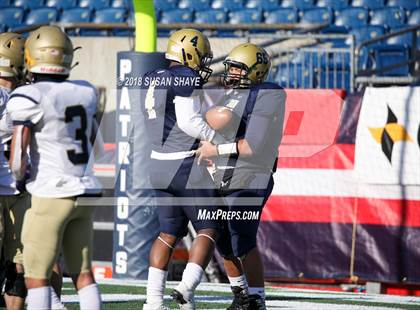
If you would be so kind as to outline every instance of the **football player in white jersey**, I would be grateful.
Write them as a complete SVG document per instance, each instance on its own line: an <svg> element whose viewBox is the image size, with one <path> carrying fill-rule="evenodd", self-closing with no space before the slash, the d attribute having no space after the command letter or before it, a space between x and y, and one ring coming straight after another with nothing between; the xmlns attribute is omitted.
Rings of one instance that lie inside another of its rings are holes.
<svg viewBox="0 0 420 310"><path fill-rule="evenodd" d="M15 179L12 174L5 154L8 150L8 144L12 137L13 130L11 121L6 112L6 105L11 91L19 85L22 77L24 39L21 35L9 32L0 34L0 222L1 234L5 233L0 240L0 251L3 244L4 255L6 266L5 274L6 278L5 293L5 300L8 309L23 309L26 292L23 271L23 257L22 253L23 247L20 241L20 233L25 212L30 206L30 196L24 191L18 191Z"/></svg>
<svg viewBox="0 0 420 310"><path fill-rule="evenodd" d="M14 125L14 129L10 159L10 166L17 179L22 178L26 168L27 148L30 147L30 176L25 186L32 196L32 206L25 216L22 232L22 240L24 247L25 282L28 289L28 309L51 309L51 289L49 281L53 266L62 248L68 271L78 292L81 309L93 310L102 308L101 297L91 269L92 216L93 208L78 206L77 197L85 195L100 195L101 187L88 163L95 134L94 116L96 112L97 98L96 89L86 81L67 81L70 72L73 56L73 46L68 36L57 27L51 26L43 26L30 33L25 45L25 65L33 83L16 89L10 96L7 108Z"/></svg>

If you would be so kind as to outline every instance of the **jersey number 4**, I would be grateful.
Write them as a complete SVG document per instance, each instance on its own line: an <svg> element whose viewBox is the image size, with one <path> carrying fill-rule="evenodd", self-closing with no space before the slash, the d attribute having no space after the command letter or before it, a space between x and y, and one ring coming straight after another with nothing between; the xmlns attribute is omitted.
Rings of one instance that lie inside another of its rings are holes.
<svg viewBox="0 0 420 310"><path fill-rule="evenodd" d="M155 84L153 80L147 91L145 101L145 107L148 114L148 119L154 119L157 117L155 107L155 98L154 96Z"/></svg>
<svg viewBox="0 0 420 310"><path fill-rule="evenodd" d="M66 108L65 113L65 123L69 123L73 121L75 117L80 117L80 127L75 130L75 139L81 142L82 151L78 153L76 150L68 150L67 153L69 159L74 165L81 164L86 164L89 158L88 149L88 138L86 135L87 123L87 119L86 112L83 106L79 105L74 106L70 106Z"/></svg>

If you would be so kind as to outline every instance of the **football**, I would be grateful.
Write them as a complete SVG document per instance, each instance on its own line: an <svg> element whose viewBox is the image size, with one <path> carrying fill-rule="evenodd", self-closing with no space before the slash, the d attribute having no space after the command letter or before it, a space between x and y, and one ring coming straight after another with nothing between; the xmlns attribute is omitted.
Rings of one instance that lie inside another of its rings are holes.
<svg viewBox="0 0 420 310"><path fill-rule="evenodd" d="M229 108L225 107L217 106L212 108L206 112L205 117L208 124L215 130L219 130L224 128L232 119L232 112Z"/></svg>

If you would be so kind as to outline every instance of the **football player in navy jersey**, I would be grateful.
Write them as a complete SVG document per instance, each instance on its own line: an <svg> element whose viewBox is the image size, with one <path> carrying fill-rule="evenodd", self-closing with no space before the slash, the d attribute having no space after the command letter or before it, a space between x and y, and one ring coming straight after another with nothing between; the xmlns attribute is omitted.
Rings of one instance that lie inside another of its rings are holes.
<svg viewBox="0 0 420 310"><path fill-rule="evenodd" d="M224 258L224 263L235 298L229 309L265 309L264 277L262 261L257 246L257 232L262 209L272 191L274 183L272 175L276 168L278 149L282 134L285 105L285 92L278 84L265 82L271 65L269 56L264 49L250 43L245 43L234 48L226 58L223 84L228 90L222 104L213 108L206 113L206 119L209 124L225 137L225 141L219 144L203 141L197 152L200 160L211 158L215 160L216 170L214 177L217 186L224 197L230 211L240 215L228 221L228 236L221 236L217 244L218 250ZM259 216L250 220L244 214L250 215L256 212Z"/></svg>
<svg viewBox="0 0 420 310"><path fill-rule="evenodd" d="M168 266L172 253L178 241L187 234L187 227L190 220L197 233L189 254L189 261L184 271L180 284L174 289L172 296L182 309L195 309L194 298L194 291L200 282L203 273L212 256L221 224L217 221L198 219L198 206L200 201L204 202L204 206L208 211L217 210L217 204L214 200L217 195L214 184L205 166L197 165L195 154L201 140L212 141L217 133L204 121L201 113L202 105L199 91L207 81L212 71L209 67L209 63L212 58L212 53L208 39L201 32L191 29L181 29L170 36L165 57L171 61L169 68L148 73L143 78L143 88L141 92L141 106L152 146L150 158L150 180L156 196L160 228L160 232L151 249L147 289L147 299L143 309L167 309L163 304L163 298Z"/></svg>

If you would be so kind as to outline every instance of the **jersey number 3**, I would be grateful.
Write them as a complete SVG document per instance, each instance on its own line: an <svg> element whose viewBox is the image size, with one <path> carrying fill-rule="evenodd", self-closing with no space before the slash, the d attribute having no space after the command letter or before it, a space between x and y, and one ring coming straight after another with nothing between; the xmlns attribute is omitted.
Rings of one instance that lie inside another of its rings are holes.
<svg viewBox="0 0 420 310"><path fill-rule="evenodd" d="M85 109L81 105L71 106L66 108L65 113L65 123L71 123L75 117L80 117L80 127L76 129L75 134L75 139L81 142L82 152L78 153L74 150L68 150L67 153L69 159L74 165L81 164L86 164L89 158L88 149L88 137L86 136L87 122L87 118Z"/></svg>

